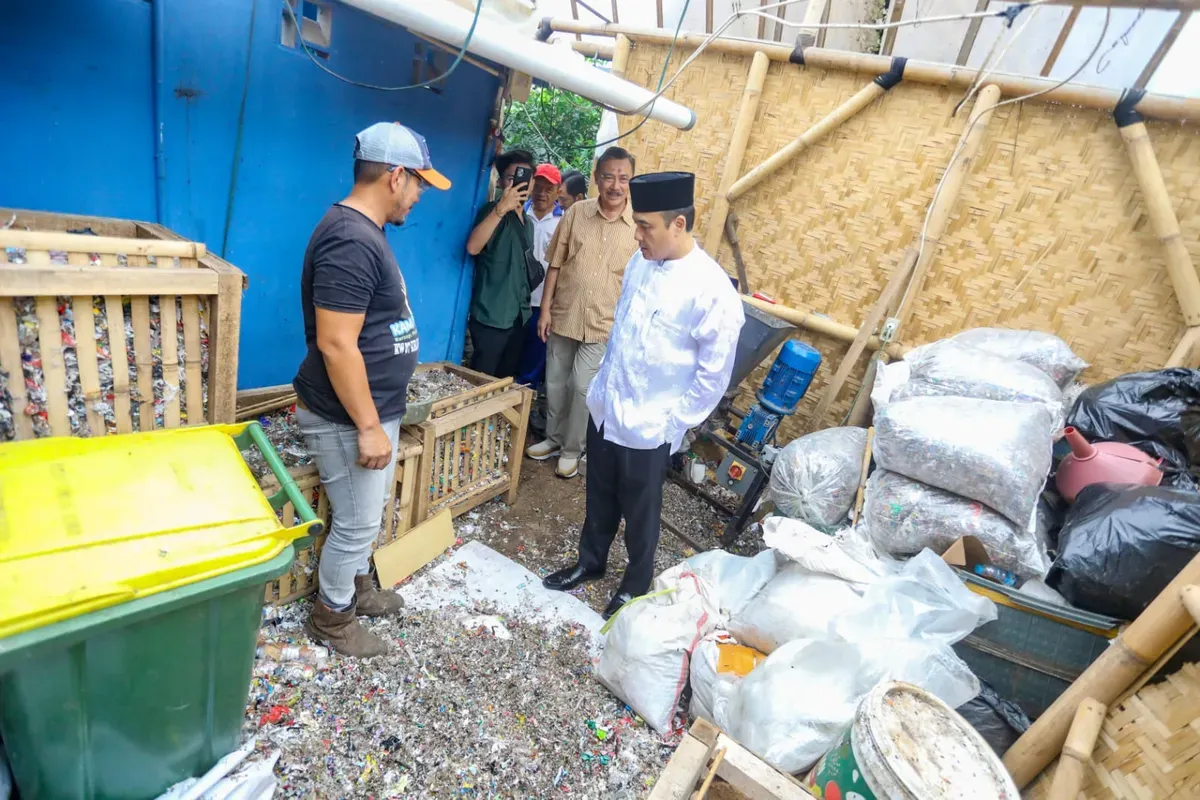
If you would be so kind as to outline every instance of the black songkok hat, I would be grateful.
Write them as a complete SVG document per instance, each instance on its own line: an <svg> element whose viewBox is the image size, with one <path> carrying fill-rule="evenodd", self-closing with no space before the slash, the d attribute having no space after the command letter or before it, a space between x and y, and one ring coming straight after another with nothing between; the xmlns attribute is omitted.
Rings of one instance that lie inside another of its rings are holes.
<svg viewBox="0 0 1200 800"><path fill-rule="evenodd" d="M638 175L629 181L630 197L633 211L641 213L668 211L692 207L694 199L695 174L684 172L662 172Z"/></svg>

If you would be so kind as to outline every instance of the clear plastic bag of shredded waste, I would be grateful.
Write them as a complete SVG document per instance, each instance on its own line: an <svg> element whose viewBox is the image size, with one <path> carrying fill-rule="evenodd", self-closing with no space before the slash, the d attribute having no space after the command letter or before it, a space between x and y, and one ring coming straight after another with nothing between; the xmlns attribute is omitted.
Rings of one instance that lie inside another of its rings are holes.
<svg viewBox="0 0 1200 800"><path fill-rule="evenodd" d="M950 340L934 343L905 359L910 365L910 379L890 396L892 400L921 396L952 396L1042 404L1050 414L1055 431L1062 429L1065 411L1062 391L1055 381L1035 366Z"/></svg>
<svg viewBox="0 0 1200 800"><path fill-rule="evenodd" d="M867 434L866 429L854 427L836 427L812 433L790 442L778 455L771 472L770 495L779 513L828 531L843 524L856 495Z"/></svg>
<svg viewBox="0 0 1200 800"><path fill-rule="evenodd" d="M995 328L977 328L964 331L951 337L948 341L981 349L1002 357L1018 360L1037 368L1053 379L1060 388L1066 388L1089 364L1080 359L1062 339L1052 334L1039 331Z"/></svg>
<svg viewBox="0 0 1200 800"><path fill-rule="evenodd" d="M883 469L877 469L868 480L862 522L873 544L879 551L895 556L909 556L928 548L940 554L962 536L973 536L983 544L992 563L1026 578L1044 578L1051 565L1046 546L1038 531L1017 525L978 501L962 497Z"/></svg>
<svg viewBox="0 0 1200 800"><path fill-rule="evenodd" d="M957 397L918 397L893 401L875 414L874 458L878 466L909 478L981 502L1022 527L1030 522L1051 463L1053 440L1052 418L1042 405Z"/></svg>

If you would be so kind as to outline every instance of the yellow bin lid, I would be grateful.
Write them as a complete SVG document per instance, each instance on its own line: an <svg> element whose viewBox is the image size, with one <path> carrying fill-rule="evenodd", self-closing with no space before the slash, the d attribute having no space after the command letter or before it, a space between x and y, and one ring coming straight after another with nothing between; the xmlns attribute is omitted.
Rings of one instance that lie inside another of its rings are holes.
<svg viewBox="0 0 1200 800"><path fill-rule="evenodd" d="M310 533L308 522L286 530L244 462L234 439L247 425L185 428L87 439L57 437L0 445L0 638L147 595L161 592L271 560L295 540Z"/></svg>

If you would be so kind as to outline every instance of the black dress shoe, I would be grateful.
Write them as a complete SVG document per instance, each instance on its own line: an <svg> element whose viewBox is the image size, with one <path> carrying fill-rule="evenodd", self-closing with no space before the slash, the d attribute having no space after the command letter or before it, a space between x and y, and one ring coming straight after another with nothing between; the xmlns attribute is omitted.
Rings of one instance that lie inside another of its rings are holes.
<svg viewBox="0 0 1200 800"><path fill-rule="evenodd" d="M624 592L618 592L610 601L606 607L602 615L604 620L608 620L620 610L621 608L634 599L632 594Z"/></svg>
<svg viewBox="0 0 1200 800"><path fill-rule="evenodd" d="M543 586L548 589L559 591L568 591L583 583L598 580L604 577L605 573L604 569L589 571L583 569L578 563L570 567L565 568L550 574L543 581Z"/></svg>

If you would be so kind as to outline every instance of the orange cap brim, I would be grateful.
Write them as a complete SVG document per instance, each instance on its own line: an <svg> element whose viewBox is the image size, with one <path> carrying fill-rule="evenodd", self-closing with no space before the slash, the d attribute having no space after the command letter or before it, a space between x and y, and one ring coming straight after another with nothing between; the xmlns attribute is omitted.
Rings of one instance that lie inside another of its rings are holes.
<svg viewBox="0 0 1200 800"><path fill-rule="evenodd" d="M447 190L451 188L451 182L443 175L439 172L433 169L425 170L413 170L418 174L432 187L439 190Z"/></svg>

